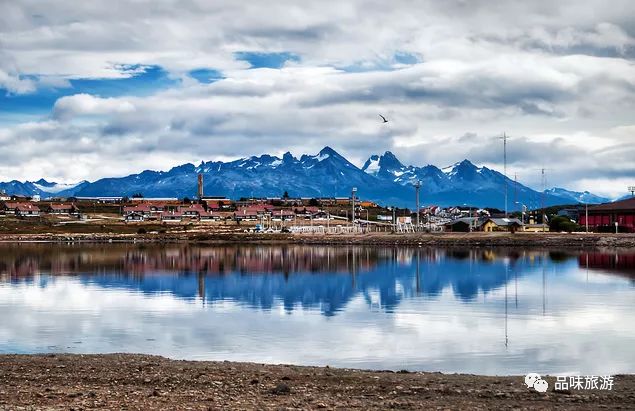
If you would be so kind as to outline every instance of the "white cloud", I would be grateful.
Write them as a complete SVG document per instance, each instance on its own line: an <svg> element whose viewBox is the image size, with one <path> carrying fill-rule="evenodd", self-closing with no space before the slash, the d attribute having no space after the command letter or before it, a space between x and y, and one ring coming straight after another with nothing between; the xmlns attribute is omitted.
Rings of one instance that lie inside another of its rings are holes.
<svg viewBox="0 0 635 411"><path fill-rule="evenodd" d="M68 78L126 78L154 64L185 80L172 88L143 97L130 95L109 99L83 93L58 99L48 119L36 124L20 124L0 130L4 149L0 154L0 179L45 177L67 181L122 175L146 168L165 169L183 162L235 157L262 153L313 152L328 144L361 164L369 154L391 149L408 163L446 165L466 157L501 169L500 143L492 137L506 131L514 137L510 142L510 169L552 168L552 185L590 189L605 194L617 194L620 188L602 181L634 177L629 147L635 144L632 114L635 108L634 24L635 2L623 1L614 3L562 1L506 2L493 8L488 1L394 2L389 6L369 0L329 6L317 1L249 3L185 1L121 2L118 7L95 3L4 2L0 7L0 86L13 94L33 92L38 87L68 87ZM290 52L301 58L280 69L248 69L248 64L235 58L237 51ZM213 84L199 84L184 74L197 67L221 70L226 78ZM418 58L418 64L406 65L396 62L395 53L408 53ZM377 113L384 113L392 120L386 125L377 124ZM537 188L538 179L528 176L522 179ZM475 139L460 138L474 132Z"/></svg>

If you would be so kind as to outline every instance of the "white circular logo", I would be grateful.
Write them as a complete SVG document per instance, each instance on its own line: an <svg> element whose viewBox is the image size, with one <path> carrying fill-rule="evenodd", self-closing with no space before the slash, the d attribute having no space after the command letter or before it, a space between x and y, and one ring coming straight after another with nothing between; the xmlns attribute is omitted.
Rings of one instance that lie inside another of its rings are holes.
<svg viewBox="0 0 635 411"><path fill-rule="evenodd" d="M536 373L530 373L525 376L525 383L528 388L534 388L537 392L541 392L543 393L547 391L548 387L548 383L546 380L542 379L540 375Z"/></svg>

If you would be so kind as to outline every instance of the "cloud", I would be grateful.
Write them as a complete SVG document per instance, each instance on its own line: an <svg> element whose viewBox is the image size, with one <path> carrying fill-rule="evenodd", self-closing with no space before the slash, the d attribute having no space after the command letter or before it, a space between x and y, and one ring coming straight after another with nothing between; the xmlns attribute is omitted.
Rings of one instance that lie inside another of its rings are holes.
<svg viewBox="0 0 635 411"><path fill-rule="evenodd" d="M601 2L509 1L494 8L486 1L406 2L394 1L388 9L372 1L353 1L333 8L316 1L278 1L246 6L228 2L191 1L121 2L119 7L95 3L69 4L6 2L0 5L0 86L9 94L40 93L46 87L63 87L70 94L79 79L103 86L59 97L42 120L0 127L5 150L0 153L0 179L45 177L70 181L137 172L144 168L165 169L180 163L290 151L297 155L331 145L360 165L372 153L392 150L408 163L447 165L466 157L502 170L501 144L494 137L505 131L513 136L509 148L510 169L523 170L525 182L539 188L532 170L548 165L554 184L617 194L621 189L603 181L633 178L629 146L635 145L632 115L635 108L634 23L635 3L620 0L608 8ZM151 79L118 90L117 83L144 78L153 69L171 79L154 86ZM18 98L1 100L19 112ZM377 122L379 112L391 119L385 126Z"/></svg>

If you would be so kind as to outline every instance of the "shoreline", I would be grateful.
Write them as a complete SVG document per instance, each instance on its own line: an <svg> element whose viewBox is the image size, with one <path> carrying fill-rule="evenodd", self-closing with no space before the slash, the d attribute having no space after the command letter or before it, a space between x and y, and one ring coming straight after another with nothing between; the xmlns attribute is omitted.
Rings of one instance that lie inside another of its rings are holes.
<svg viewBox="0 0 635 411"><path fill-rule="evenodd" d="M4 234L0 236L0 243L183 243L223 245L227 244L284 245L288 244L311 245L407 246L472 247L522 247L592 249L603 248L620 248L624 249L635 248L635 234L575 233L442 233L407 233L403 234L385 233L350 234L266 234L244 233L221 233L210 231L208 232L189 232L161 234L80 233Z"/></svg>
<svg viewBox="0 0 635 411"><path fill-rule="evenodd" d="M51 409L148 409L273 409L286 407L304 409L429 409L435 407L455 409L572 409L595 410L599 408L628 409L635 400L635 375L615 375L613 390L579 390L553 391L555 377L544 377L550 383L547 393L539 393L526 387L523 376L485 376L465 374L445 374L433 372L373 371L320 367L229 362L171 360L163 357L134 354L107 354L95 355L61 354L22 355L2 354L0 358L0 410L28 407Z"/></svg>

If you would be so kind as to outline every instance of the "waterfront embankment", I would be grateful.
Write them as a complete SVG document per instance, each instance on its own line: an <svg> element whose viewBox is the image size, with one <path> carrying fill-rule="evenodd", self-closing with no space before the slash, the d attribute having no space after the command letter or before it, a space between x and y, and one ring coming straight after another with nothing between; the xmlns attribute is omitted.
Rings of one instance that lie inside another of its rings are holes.
<svg viewBox="0 0 635 411"><path fill-rule="evenodd" d="M410 372L368 371L335 368L224 362L206 362L176 361L154 356L123 354L101 355L4 355L0 356L0 410L27 409L65 410L74 409L172 409L176 410L253 409L503 409L535 410L540 409L590 410L607 409L630 409L635 401L635 375L615 375L612 389L553 391L555 377L545 377L550 387L545 394L526 387L522 376L488 376Z"/></svg>
<svg viewBox="0 0 635 411"><path fill-rule="evenodd" d="M475 247L523 247L546 248L635 248L635 234L577 233L445 233L395 233L379 232L360 234L303 234L277 233L271 234L259 233L227 232L199 231L173 231L166 233L92 233L88 232L4 234L0 235L0 242L100 242L168 243L183 242L217 244L294 244L412 246Z"/></svg>

